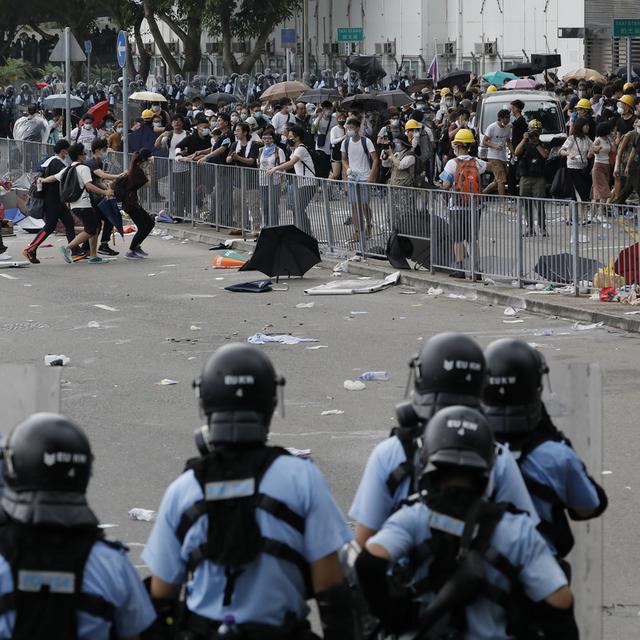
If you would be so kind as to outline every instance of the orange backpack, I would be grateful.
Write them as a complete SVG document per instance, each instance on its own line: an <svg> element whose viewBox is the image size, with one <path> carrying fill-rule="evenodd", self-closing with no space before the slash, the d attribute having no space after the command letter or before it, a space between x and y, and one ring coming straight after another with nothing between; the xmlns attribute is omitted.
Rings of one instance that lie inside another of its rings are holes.
<svg viewBox="0 0 640 640"><path fill-rule="evenodd" d="M475 158L459 159L455 158L457 166L454 179L454 187L457 192L478 194L481 190L481 178L477 163ZM465 197L465 202L469 199Z"/></svg>

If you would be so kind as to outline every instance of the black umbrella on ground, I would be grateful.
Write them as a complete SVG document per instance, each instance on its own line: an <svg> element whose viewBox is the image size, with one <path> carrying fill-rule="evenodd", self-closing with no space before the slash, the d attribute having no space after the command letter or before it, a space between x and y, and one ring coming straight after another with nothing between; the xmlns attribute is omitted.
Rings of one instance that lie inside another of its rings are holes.
<svg viewBox="0 0 640 640"><path fill-rule="evenodd" d="M559 283L572 283L574 280L574 273L573 256L568 253L562 253L560 254L548 255L540 257L534 269L537 274L549 281ZM578 257L577 264L577 277L578 281L585 280L592 280L595 273L604 266L603 264L594 259Z"/></svg>
<svg viewBox="0 0 640 640"><path fill-rule="evenodd" d="M259 271L270 277L276 276L277 281L280 276L302 276L312 267L321 261L317 240L294 225L283 225L263 228L258 238L255 250L251 258L238 271Z"/></svg>
<svg viewBox="0 0 640 640"><path fill-rule="evenodd" d="M357 110L383 110L387 108L387 103L376 95L372 94L358 94L345 98L341 103L341 107L348 110L356 109Z"/></svg>
<svg viewBox="0 0 640 640"><path fill-rule="evenodd" d="M220 103L230 104L239 102L241 100L239 98L231 94L218 92L207 95L203 100L204 105L217 105Z"/></svg>
<svg viewBox="0 0 640 640"><path fill-rule="evenodd" d="M341 99L341 96L337 90L332 88L323 88L319 89L314 89L306 91L296 99L297 102L301 102L319 104L324 101L328 101L333 102Z"/></svg>
<svg viewBox="0 0 640 640"><path fill-rule="evenodd" d="M517 63L504 67L503 71L507 72L512 73L520 77L531 76L541 73L545 70L539 66L535 66L530 63L526 62Z"/></svg>
<svg viewBox="0 0 640 640"><path fill-rule="evenodd" d="M468 84L471 74L469 71L454 69L444 74L439 80L437 84L437 88L444 88L446 87L451 88L456 85L460 86Z"/></svg>

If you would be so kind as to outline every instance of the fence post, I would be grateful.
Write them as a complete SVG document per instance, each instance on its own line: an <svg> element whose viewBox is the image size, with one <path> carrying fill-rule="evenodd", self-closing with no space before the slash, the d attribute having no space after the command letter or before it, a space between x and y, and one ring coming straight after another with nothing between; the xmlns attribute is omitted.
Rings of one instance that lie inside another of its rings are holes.
<svg viewBox="0 0 640 640"><path fill-rule="evenodd" d="M572 201L570 206L571 210L571 215L574 247L572 255L573 261L573 276L575 292L575 296L579 297L579 286L578 263L579 237L578 210L577 202Z"/></svg>
<svg viewBox="0 0 640 640"><path fill-rule="evenodd" d="M190 182L190 204L191 212L190 210L192 226L193 228L195 225L195 220L197 208L196 181L195 169L197 166L193 161L189 162Z"/></svg>
<svg viewBox="0 0 640 640"><path fill-rule="evenodd" d="M430 246L429 255L430 273L435 274L434 261L434 211L435 193L433 189L429 189L427 195L429 223L429 240Z"/></svg>
<svg viewBox="0 0 640 640"><path fill-rule="evenodd" d="M240 181L241 203L241 220L240 224L242 233L243 240L246 240L246 209L247 211L246 202L246 186L245 171L241 168L237 168L233 171L240 171Z"/></svg>
<svg viewBox="0 0 640 640"><path fill-rule="evenodd" d="M470 272L472 283L475 279L476 261L476 235L475 222L477 206L476 195L471 193L471 213L470 228L471 232L470 251L469 250L471 263L470 268Z"/></svg>
<svg viewBox="0 0 640 640"><path fill-rule="evenodd" d="M360 182L355 181L351 183L355 189L356 193L356 203L357 217L358 231L361 255L363 260L366 260L366 248L365 227L363 223L363 214L361 201Z"/></svg>
<svg viewBox="0 0 640 640"><path fill-rule="evenodd" d="M387 193L387 202L388 214L389 230L391 234L394 230L393 209L393 188L386 184L385 186Z"/></svg>
<svg viewBox="0 0 640 640"><path fill-rule="evenodd" d="M516 256L517 262L517 279L518 287L522 289L523 283L523 222L524 208L528 206L532 206L532 202L528 200L523 201L522 197L518 197L516 201L517 219L517 252Z"/></svg>
<svg viewBox="0 0 640 640"><path fill-rule="evenodd" d="M328 250L333 253L334 241L329 195L330 183L328 180L322 180L321 185L324 213L325 211L325 221L327 237Z"/></svg>

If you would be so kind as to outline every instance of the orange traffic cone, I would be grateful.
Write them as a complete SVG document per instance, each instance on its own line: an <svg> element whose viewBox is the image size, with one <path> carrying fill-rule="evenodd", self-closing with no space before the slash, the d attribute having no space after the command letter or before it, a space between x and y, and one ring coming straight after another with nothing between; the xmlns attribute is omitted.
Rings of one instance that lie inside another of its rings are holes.
<svg viewBox="0 0 640 640"><path fill-rule="evenodd" d="M216 255L213 260L212 265L213 269L230 269L242 267L245 263L245 261L227 257L220 255Z"/></svg>

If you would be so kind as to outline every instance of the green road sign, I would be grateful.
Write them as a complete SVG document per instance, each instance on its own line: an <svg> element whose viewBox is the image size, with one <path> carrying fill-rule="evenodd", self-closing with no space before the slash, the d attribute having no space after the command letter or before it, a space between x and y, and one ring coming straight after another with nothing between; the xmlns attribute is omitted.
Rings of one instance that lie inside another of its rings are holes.
<svg viewBox="0 0 640 640"><path fill-rule="evenodd" d="M613 37L627 37L636 38L640 37L640 19L614 19L613 24Z"/></svg>
<svg viewBox="0 0 640 640"><path fill-rule="evenodd" d="M363 28L359 27L351 27L347 28L337 28L337 42L358 42L364 40Z"/></svg>

